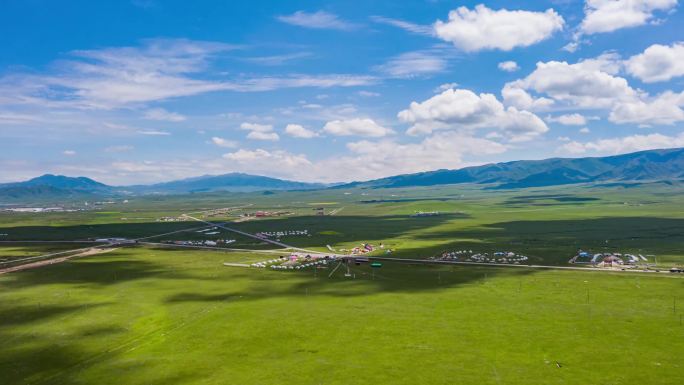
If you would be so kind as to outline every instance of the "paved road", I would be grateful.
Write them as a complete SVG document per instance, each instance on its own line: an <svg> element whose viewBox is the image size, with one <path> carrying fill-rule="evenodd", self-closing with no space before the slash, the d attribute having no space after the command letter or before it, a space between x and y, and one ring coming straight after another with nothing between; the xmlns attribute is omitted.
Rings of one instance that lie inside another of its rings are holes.
<svg viewBox="0 0 684 385"><path fill-rule="evenodd" d="M101 247L110 247L122 245L135 245L136 243L160 246L175 247L188 247L227 251L238 251L272 253L283 253L285 250L257 250L216 248L200 246L180 245L176 245L148 242L142 241L153 238L212 227L216 227L285 248L313 254L318 254L322 255L326 253L300 248L249 233L225 226L225 223L216 223L202 220L186 214L184 216L188 218L204 224L198 227L187 228L169 232L136 238L120 242L97 242L102 243ZM83 256L93 252L94 248L88 247L46 254L0 263L0 265L21 262L26 262L36 260L45 260L39 262L22 264L18 266L2 270L2 272L9 272L16 271L44 266L50 264L63 262L77 256ZM69 255L64 257L49 259L56 256ZM64 243L65 241L58 241L54 243ZM68 243L77 241L66 241ZM35 242L44 242L42 241L32 241Z"/></svg>
<svg viewBox="0 0 684 385"><path fill-rule="evenodd" d="M90 256L115 250L115 248L111 248L103 249L95 247L83 249L78 253L62 257L44 260L36 262L28 263L6 268L0 269L0 275L13 272L31 269L63 262L74 258ZM52 256L65 253L56 253ZM80 250L73 250L70 252L78 251Z"/></svg>
<svg viewBox="0 0 684 385"><path fill-rule="evenodd" d="M215 227L284 248L319 255L330 255L340 258L352 259L360 256L332 254L297 247L273 240L266 237L262 237L226 226L227 222L217 223L202 220L184 213L183 216L204 224L203 226L183 229L171 232L133 239L136 243L159 246L194 248L227 251L238 251L272 253L282 253L286 250L260 250L234 249L204 246L178 245L149 242L139 242L147 239L210 227ZM533 265L517 264L487 263L417 259L410 259L387 257L362 256L370 260L418 264L451 265L465 265L485 267L497 267L542 269L609 272L622 273L667 274L673 277L684 277L684 276L670 273L666 269L658 272L651 270L646 271L633 269L627 270L620 270L586 267L562 266ZM71 253L80 253L64 258L56 258L53 263L61 262L78 255L82 252L87 252L91 247L54 253L12 261L17 262L51 257ZM41 262L22 265L28 268L42 266ZM110 247L129 242L113 242L103 245Z"/></svg>
<svg viewBox="0 0 684 385"><path fill-rule="evenodd" d="M199 219L186 214L185 217L192 219L196 221L217 227L222 229L265 242L282 247L308 253L312 253L321 254L321 252L319 251L310 250L297 247L286 244L285 243L273 240L266 237L261 237L256 235L232 228L223 225L210 222Z"/></svg>
<svg viewBox="0 0 684 385"><path fill-rule="evenodd" d="M61 241L51 240L9 240L7 241L0 241L0 244L6 244L29 243L48 243L46 244L53 243L79 243L83 244L94 243L99 243L103 244L108 242L106 242L87 240L82 241L76 240L65 240Z"/></svg>
<svg viewBox="0 0 684 385"><path fill-rule="evenodd" d="M199 249L208 250L213 250L222 251L262 253L275 254L287 254L289 249L272 249L268 250L250 249L227 248L221 247L217 247L197 245L184 245L164 243L146 242L138 242L138 244L158 247L179 248Z"/></svg>
<svg viewBox="0 0 684 385"><path fill-rule="evenodd" d="M450 261L422 259L410 259L386 257L378 257L368 256L369 261L373 260L415 264L417 263L424 264L447 265L465 265L485 267L497 267L520 268L563 270L590 271L612 272L619 273L634 273L657 274L672 274L673 278L679 276L684 278L684 275L679 275L671 273L667 270L661 270L657 272L654 270L641 270L633 269L619 270L600 268L585 267L563 266L534 265L520 264L485 263L472 262ZM347 256L344 258L355 258L355 256Z"/></svg>
<svg viewBox="0 0 684 385"><path fill-rule="evenodd" d="M30 257L2 262L1 261L0 266L37 260L43 260L63 255L75 253L79 253L79 255L92 249L92 247L86 247L84 248L74 249L51 253ZM0 241L4 243L95 243L100 244L100 247L110 247L129 243L128 241L120 242L83 241ZM203 226L183 229L170 232L137 238L133 241L138 241L177 233L196 230L205 228L210 226L205 225ZM46 265L46 263L39 262L22 264L21 266L28 266L25 268L34 268ZM74 256L50 259L54 263L64 262ZM7 268L5 272L17 271L22 269Z"/></svg>

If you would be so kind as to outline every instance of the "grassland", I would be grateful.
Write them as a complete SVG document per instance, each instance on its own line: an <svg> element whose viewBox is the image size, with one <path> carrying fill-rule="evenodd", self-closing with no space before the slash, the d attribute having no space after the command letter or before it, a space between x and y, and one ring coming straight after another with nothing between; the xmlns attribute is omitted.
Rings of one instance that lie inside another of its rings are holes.
<svg viewBox="0 0 684 385"><path fill-rule="evenodd" d="M260 259L254 255L141 249L122 249L99 256L0 277L0 339L0 367L5 383L56 384L78 383L119 384L228 383L323 384L416 384L531 384L678 384L683 380L684 328L680 323L684 298L682 279L593 272L539 272L530 270L412 266L385 264L372 281L367 267L354 267L355 279L344 278L340 270L330 279L321 271L289 272L223 267L221 261L242 262Z"/></svg>
<svg viewBox="0 0 684 385"><path fill-rule="evenodd" d="M329 278L330 269L289 272L223 266L222 262L245 263L266 259L262 253L162 249L140 246L0 276L0 369L3 384L227 384L679 384L684 382L684 278L616 272L552 271L515 268L426 266L386 263L372 275L368 266L352 266L355 279L344 277L342 268ZM100 237L141 237L199 226L196 222L155 223L157 217L250 204L233 215L260 210L293 210L293 216L259 219L230 225L250 232L308 229L312 237L283 237L288 244L324 250L326 244L345 249L363 242L384 243L399 257L422 258L450 249L511 250L529 255L536 264L564 265L577 248L657 254L661 266L684 265L684 196L681 186L658 185L629 188L572 187L511 191L495 191L461 187L250 194L218 194L178 197L133 199L101 210L70 213L0 214L0 231L5 241L78 240ZM70 247L66 244L13 243L0 245L0 256L32 255ZM327 212L341 208L335 215L322 217L311 215L322 202ZM414 211L443 211L436 217L412 218ZM266 248L242 237L235 244L248 248ZM198 238L195 232L160 238ZM234 220L232 215L211 220Z"/></svg>
<svg viewBox="0 0 684 385"><path fill-rule="evenodd" d="M395 250L395 256L416 258L432 256L445 250L466 248L481 251L510 250L528 255L535 264L564 265L579 247L597 252L612 251L657 255L662 266L684 263L684 186L652 185L632 187L571 187L502 191L484 190L472 187L456 187L362 190L331 190L312 192L286 192L271 194L217 194L131 199L130 203L114 205L103 210L71 213L19 214L0 214L0 231L9 234L0 240L79 240L101 237L142 237L197 226L191 222L158 223L157 218L217 208L251 205L228 216L210 218L217 221L233 220L243 213L261 210L281 210L294 212L291 216L255 220L231 225L248 232L308 229L312 237L291 237L284 240L296 246L325 250L326 244L336 248L350 248L363 242L382 243ZM260 244L231 234L236 241L235 247L261 248ZM313 208L321 206L329 212L341 209L336 215L321 217L313 215ZM410 216L417 211L441 211L441 216L418 218ZM157 238L163 240L197 238L190 233ZM216 238L225 238L230 234L218 234Z"/></svg>

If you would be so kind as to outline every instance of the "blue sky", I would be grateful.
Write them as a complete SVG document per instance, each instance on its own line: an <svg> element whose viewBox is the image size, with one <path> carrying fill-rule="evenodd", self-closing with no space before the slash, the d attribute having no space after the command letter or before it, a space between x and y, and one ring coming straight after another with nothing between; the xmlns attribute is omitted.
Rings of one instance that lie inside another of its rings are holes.
<svg viewBox="0 0 684 385"><path fill-rule="evenodd" d="M110 184L150 183L186 177L237 171L305 181L349 181L444 168L454 168L506 160L608 155L654 148L684 147L684 18L677 0L497 1L253 1L249 2L136 0L130 1L77 1L7 0L0 4L0 182L21 180L47 172L88 176Z"/></svg>

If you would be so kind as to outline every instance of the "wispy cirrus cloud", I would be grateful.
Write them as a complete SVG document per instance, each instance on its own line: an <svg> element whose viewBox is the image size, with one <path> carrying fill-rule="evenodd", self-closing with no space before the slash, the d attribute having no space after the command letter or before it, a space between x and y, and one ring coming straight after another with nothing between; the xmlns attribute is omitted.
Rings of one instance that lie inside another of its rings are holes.
<svg viewBox="0 0 684 385"><path fill-rule="evenodd" d="M243 59L246 61L257 64L261 65L270 66L279 66L296 60L305 58L313 56L313 53L309 52L295 52L297 53L284 54L280 55L260 56L250 57Z"/></svg>
<svg viewBox="0 0 684 385"><path fill-rule="evenodd" d="M389 25L400 28L412 33L427 36L435 36L433 25L423 25L414 23L399 19L392 18L381 16L370 16L371 20L377 23L382 24Z"/></svg>
<svg viewBox="0 0 684 385"><path fill-rule="evenodd" d="M171 133L166 131L156 130L140 130L136 131L136 133L141 135L154 136L167 136L171 135Z"/></svg>
<svg viewBox="0 0 684 385"><path fill-rule="evenodd" d="M135 147L130 145L112 145L114 146L109 146L105 148L105 152L110 153L123 153L133 151Z"/></svg>
<svg viewBox="0 0 684 385"><path fill-rule="evenodd" d="M386 63L374 68L389 77L402 78L408 78L442 72L446 69L448 64L447 60L447 56L444 51L436 50L427 50L423 51L407 52L389 59Z"/></svg>
<svg viewBox="0 0 684 385"><path fill-rule="evenodd" d="M280 21L289 24L301 27L315 29L352 30L359 28L359 25L343 20L336 15L325 11L307 12L299 10L289 15L282 15L275 17Z"/></svg>
<svg viewBox="0 0 684 385"><path fill-rule="evenodd" d="M229 80L212 70L211 62L215 57L243 47L224 43L178 39L152 39L143 41L141 46L131 47L115 47L96 50L79 50L70 52L68 59L55 62L46 73L13 73L0 77L0 106L31 105L50 108L101 109L108 110L219 91L248 92L258 92L286 88L310 87L315 88L346 87L369 85L379 81L376 77L367 75L329 74L240 75ZM180 117L167 114L165 119L177 119Z"/></svg>
<svg viewBox="0 0 684 385"><path fill-rule="evenodd" d="M180 114L173 112L168 111L162 108L154 108L146 111L145 115L145 119L163 121L174 122L178 122L185 121L186 117Z"/></svg>

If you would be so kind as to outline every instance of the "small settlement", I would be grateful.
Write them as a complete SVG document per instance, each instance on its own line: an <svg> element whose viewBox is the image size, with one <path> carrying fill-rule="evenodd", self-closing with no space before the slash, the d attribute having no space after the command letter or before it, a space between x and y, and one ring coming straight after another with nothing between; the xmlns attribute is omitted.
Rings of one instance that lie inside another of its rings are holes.
<svg viewBox="0 0 684 385"><path fill-rule="evenodd" d="M257 236L261 238L267 238L279 240L281 238L287 236L306 236L310 237L311 235L306 228L303 230L293 230L271 231L259 232L255 234Z"/></svg>
<svg viewBox="0 0 684 385"><path fill-rule="evenodd" d="M236 241L233 239L217 239L215 240L183 240L163 241L162 243L172 244L176 245L187 246L194 246L217 247L226 246Z"/></svg>
<svg viewBox="0 0 684 385"><path fill-rule="evenodd" d="M636 267L641 262L648 262L648 259L644 256L638 253L637 255L624 253L593 253L581 250L569 260L569 264L590 264L596 267L621 267L619 266Z"/></svg>
<svg viewBox="0 0 684 385"><path fill-rule="evenodd" d="M529 258L524 255L509 251L498 251L491 253L475 253L471 250L459 250L455 251L447 251L436 257L430 259L449 261L460 261L464 262L487 263L512 264L520 264L526 262Z"/></svg>
<svg viewBox="0 0 684 385"><path fill-rule="evenodd" d="M438 211L434 211L426 212L422 211L418 211L411 215L411 217L423 217L438 216L442 214Z"/></svg>
<svg viewBox="0 0 684 385"><path fill-rule="evenodd" d="M162 241L162 243L184 246L216 247L226 246L235 242L235 239L215 239L212 237L221 233L218 227L210 227L210 228L194 231L204 236L212 236L204 239L190 240L170 240Z"/></svg>
<svg viewBox="0 0 684 385"><path fill-rule="evenodd" d="M379 249L385 249L384 243L380 243L378 246L368 243L363 243L358 246L351 249L340 249L341 252L347 252L353 255L357 255L369 253ZM389 253L392 251L388 249L385 253Z"/></svg>
<svg viewBox="0 0 684 385"><path fill-rule="evenodd" d="M257 212L244 213L240 215L243 218L252 218L273 217L277 217L282 216L293 215L294 213L290 211L255 211Z"/></svg>
<svg viewBox="0 0 684 385"><path fill-rule="evenodd" d="M298 270L308 268L326 268L329 263L337 259L335 256L313 254L301 254L293 253L288 256L281 256L277 258L261 262L254 263L250 265L251 267L264 268L270 267L271 269L280 270Z"/></svg>

